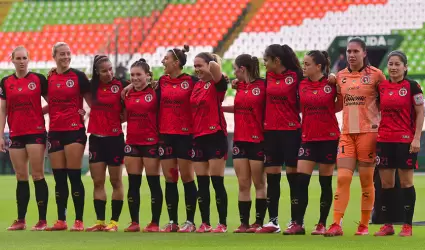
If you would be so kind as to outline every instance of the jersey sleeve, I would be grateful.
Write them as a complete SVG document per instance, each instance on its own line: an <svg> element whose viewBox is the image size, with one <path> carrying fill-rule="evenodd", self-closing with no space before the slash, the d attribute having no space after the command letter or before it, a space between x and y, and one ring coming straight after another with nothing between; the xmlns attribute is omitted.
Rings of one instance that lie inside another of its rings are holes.
<svg viewBox="0 0 425 250"><path fill-rule="evenodd" d="M410 84L410 86L411 93L413 100L414 104L419 106L424 104L423 93L419 84L415 81L413 81L409 80Z"/></svg>
<svg viewBox="0 0 425 250"><path fill-rule="evenodd" d="M39 78L41 89L41 95L43 96L47 95L48 89L48 83L47 79L44 75L37 73L34 74Z"/></svg>
<svg viewBox="0 0 425 250"><path fill-rule="evenodd" d="M224 76L223 74L219 82L216 83L215 86L218 92L225 92L227 91L228 83L228 82Z"/></svg>
<svg viewBox="0 0 425 250"><path fill-rule="evenodd" d="M7 77L6 77L2 79L0 85L0 99L6 100L6 93L5 82Z"/></svg>
<svg viewBox="0 0 425 250"><path fill-rule="evenodd" d="M80 93L83 94L90 92L90 83L85 73L81 72L82 71L75 70L74 72L77 74L78 78L78 82L80 89Z"/></svg>

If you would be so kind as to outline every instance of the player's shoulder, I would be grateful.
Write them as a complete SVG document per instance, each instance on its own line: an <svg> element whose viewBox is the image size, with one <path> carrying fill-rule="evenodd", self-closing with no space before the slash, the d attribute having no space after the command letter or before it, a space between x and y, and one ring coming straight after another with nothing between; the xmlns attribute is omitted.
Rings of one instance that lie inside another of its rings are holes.
<svg viewBox="0 0 425 250"><path fill-rule="evenodd" d="M47 78L45 77L46 76L40 73L30 71L29 74L34 76L40 79L41 80L47 80Z"/></svg>
<svg viewBox="0 0 425 250"><path fill-rule="evenodd" d="M349 71L348 67L347 67L343 69L339 71L338 71L336 75L337 79L340 78L345 77L350 74L350 69Z"/></svg>
<svg viewBox="0 0 425 250"><path fill-rule="evenodd" d="M409 84L412 90L412 88L413 88L422 90L421 86L418 82L414 80L409 78L405 78L405 79Z"/></svg>
<svg viewBox="0 0 425 250"><path fill-rule="evenodd" d="M11 77L14 77L14 74L9 74L11 75L8 75L2 78L1 80L1 84L4 85L7 80L11 79Z"/></svg>
<svg viewBox="0 0 425 250"><path fill-rule="evenodd" d="M380 69L370 65L369 67L368 65L365 71L367 71L367 73L374 75L379 75L379 76L383 75L382 69L381 71Z"/></svg>
<svg viewBox="0 0 425 250"><path fill-rule="evenodd" d="M87 78L86 74L82 71L78 69L74 68L70 68L70 72L72 72L78 76L81 77L83 77Z"/></svg>

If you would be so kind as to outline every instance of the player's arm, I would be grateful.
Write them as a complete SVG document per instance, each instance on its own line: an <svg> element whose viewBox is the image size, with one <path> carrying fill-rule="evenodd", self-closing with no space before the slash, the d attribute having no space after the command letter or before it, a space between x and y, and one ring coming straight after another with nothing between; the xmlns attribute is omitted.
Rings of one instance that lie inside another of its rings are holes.
<svg viewBox="0 0 425 250"><path fill-rule="evenodd" d="M0 150L4 152L5 152L5 148L4 131L6 123L7 109L7 105L6 100L2 98L0 102Z"/></svg>
<svg viewBox="0 0 425 250"><path fill-rule="evenodd" d="M337 113L341 111L342 111L343 107L343 97L341 93L341 89L339 85L337 83L336 87L337 91L336 95L335 108L335 113Z"/></svg>
<svg viewBox="0 0 425 250"><path fill-rule="evenodd" d="M223 112L230 113L234 113L234 105L230 106L222 106Z"/></svg>
<svg viewBox="0 0 425 250"><path fill-rule="evenodd" d="M413 97L413 102L416 115L415 124L416 125L414 137L410 147L410 152L416 153L419 152L420 148L420 141L424 120L424 103L423 94L421 89L418 83L414 82L411 82L411 89Z"/></svg>
<svg viewBox="0 0 425 250"><path fill-rule="evenodd" d="M219 83L223 76L222 71L220 66L217 62L213 61L210 61L209 64L209 70L212 76L213 80L215 83Z"/></svg>
<svg viewBox="0 0 425 250"><path fill-rule="evenodd" d="M47 96L48 90L48 81L44 75L36 73L37 77L39 78L41 89L41 95L46 102L47 104L48 102L48 94ZM43 115L48 114L49 109L48 104L42 107L42 111ZM50 73L49 71L49 75L50 77ZM56 70L55 68L54 70Z"/></svg>

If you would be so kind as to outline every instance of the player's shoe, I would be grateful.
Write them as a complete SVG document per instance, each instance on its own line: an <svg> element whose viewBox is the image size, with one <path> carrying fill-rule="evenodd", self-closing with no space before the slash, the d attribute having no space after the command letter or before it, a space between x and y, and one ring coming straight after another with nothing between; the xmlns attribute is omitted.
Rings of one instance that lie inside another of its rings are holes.
<svg viewBox="0 0 425 250"><path fill-rule="evenodd" d="M255 232L256 233L280 233L281 230L279 225L280 224L276 225L272 222L270 222L264 225Z"/></svg>
<svg viewBox="0 0 425 250"><path fill-rule="evenodd" d="M223 224L221 224L219 223L216 228L212 229L211 232L214 233L226 233L227 231L227 226Z"/></svg>
<svg viewBox="0 0 425 250"><path fill-rule="evenodd" d="M178 224L173 222L174 221L170 221L169 223L164 226L165 227L161 229L161 232L168 233L173 232L177 232L179 230L179 226Z"/></svg>
<svg viewBox="0 0 425 250"><path fill-rule="evenodd" d="M40 220L30 229L33 231L44 231L47 227L47 221L45 220Z"/></svg>
<svg viewBox="0 0 425 250"><path fill-rule="evenodd" d="M249 225L241 224L238 228L233 231L233 233L247 233L247 230L250 228Z"/></svg>
<svg viewBox="0 0 425 250"><path fill-rule="evenodd" d="M212 231L212 227L209 225L205 223L202 223L198 229L197 228L196 233L208 233Z"/></svg>
<svg viewBox="0 0 425 250"><path fill-rule="evenodd" d="M368 226L361 224L360 225L359 223L358 228L355 234L357 236L369 235Z"/></svg>
<svg viewBox="0 0 425 250"><path fill-rule="evenodd" d="M374 236L388 236L393 235L395 234L394 229L392 224L386 224L382 226L378 232L374 233Z"/></svg>
<svg viewBox="0 0 425 250"><path fill-rule="evenodd" d="M139 223L135 222L132 222L125 230L124 228L124 232L140 232L140 227Z"/></svg>
<svg viewBox="0 0 425 250"><path fill-rule="evenodd" d="M66 221L61 220L57 220L53 226L52 227L48 227L44 230L49 231L64 231L68 229L68 227Z"/></svg>
<svg viewBox="0 0 425 250"><path fill-rule="evenodd" d="M339 224L333 223L325 233L324 236L326 237L343 236L343 232L342 228Z"/></svg>
<svg viewBox="0 0 425 250"><path fill-rule="evenodd" d="M399 232L399 236L406 237L412 236L412 225L406 224L405 223L402 227L402 229L400 233Z"/></svg>
<svg viewBox="0 0 425 250"><path fill-rule="evenodd" d="M87 230L84 231L89 232L101 232L105 229L106 225L105 225L104 221L98 220L95 225L92 226L85 229Z"/></svg>
<svg viewBox="0 0 425 250"><path fill-rule="evenodd" d="M260 224L253 223L255 224L250 225L248 229L247 228L246 233L255 233L259 228L260 230L261 226Z"/></svg>
<svg viewBox="0 0 425 250"><path fill-rule="evenodd" d="M178 231L180 233L186 233L195 232L196 230L196 226L194 225L195 224L189 221L186 221L180 228Z"/></svg>
<svg viewBox="0 0 425 250"><path fill-rule="evenodd" d="M12 231L25 230L26 228L26 221L24 220L15 220L10 227L7 228L7 230Z"/></svg>
<svg viewBox="0 0 425 250"><path fill-rule="evenodd" d="M79 220L75 220L74 224L71 228L70 231L75 232L79 232L84 231L84 226L83 222Z"/></svg>
<svg viewBox="0 0 425 250"><path fill-rule="evenodd" d="M324 235L326 231L326 228L324 224L322 223L320 223L316 225L314 230L312 231L311 235Z"/></svg>
<svg viewBox="0 0 425 250"><path fill-rule="evenodd" d="M118 222L113 220L110 221L110 222L104 229L105 232L117 232L118 230Z"/></svg>
<svg viewBox="0 0 425 250"><path fill-rule="evenodd" d="M289 226L283 233L283 235L305 235L305 230L303 225L300 225L295 222L294 222L289 225Z"/></svg>
<svg viewBox="0 0 425 250"><path fill-rule="evenodd" d="M154 223L150 222L152 223L149 223L143 230L143 232L160 232L160 229L158 224Z"/></svg>

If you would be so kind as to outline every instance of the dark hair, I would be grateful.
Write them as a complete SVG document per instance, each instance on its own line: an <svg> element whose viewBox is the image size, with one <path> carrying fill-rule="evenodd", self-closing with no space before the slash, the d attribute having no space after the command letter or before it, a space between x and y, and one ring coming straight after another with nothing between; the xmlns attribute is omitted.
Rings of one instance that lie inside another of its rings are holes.
<svg viewBox="0 0 425 250"><path fill-rule="evenodd" d="M404 52L403 52L399 50L395 50L391 52L390 52L387 57L387 63L391 57L395 56L399 57L401 61L402 61L405 66L406 66L408 61L407 58L407 57ZM407 76L408 70L406 70L404 74L405 78Z"/></svg>
<svg viewBox="0 0 425 250"><path fill-rule="evenodd" d="M97 100L97 93L100 83L100 79L98 69L99 65L105 62L110 62L109 58L105 55L96 55L94 58L93 64L92 67L92 77L90 81L90 88L92 96L92 100L95 101Z"/></svg>
<svg viewBox="0 0 425 250"><path fill-rule="evenodd" d="M352 43L353 42L358 44L363 50L364 51L366 52L367 50L366 43L359 37L355 37L351 39L350 39L348 43ZM367 67L371 65L370 64L367 54L366 55L363 60L363 67Z"/></svg>
<svg viewBox="0 0 425 250"><path fill-rule="evenodd" d="M168 51L168 52L172 53L174 58L179 61L180 68L183 69L183 67L186 63L187 61L187 57L186 53L189 52L189 45L184 45L183 49L181 49L175 48Z"/></svg>
<svg viewBox="0 0 425 250"><path fill-rule="evenodd" d="M287 69L294 71L300 76L302 71L300 63L294 51L287 45L271 44L273 45L270 45L266 48L264 56L269 57L273 59L278 58L283 66Z"/></svg>
<svg viewBox="0 0 425 250"><path fill-rule="evenodd" d="M330 64L331 64L329 56L327 52L327 51L312 50L307 53L307 56L310 56L313 60L316 65L321 65L321 69L322 73L326 76L328 76L330 72Z"/></svg>
<svg viewBox="0 0 425 250"><path fill-rule="evenodd" d="M235 59L235 63L238 67L242 67L242 66L246 68L250 77L254 79L260 78L260 73L259 60L257 57L249 55L250 54L241 54Z"/></svg>
<svg viewBox="0 0 425 250"><path fill-rule="evenodd" d="M136 61L131 65L130 69L134 67L141 67L145 73L149 75L152 79L153 78L153 74L150 70L150 66L149 65L144 58L140 58L140 59ZM150 84L150 82L147 83Z"/></svg>
<svg viewBox="0 0 425 250"><path fill-rule="evenodd" d="M206 52L202 52L200 53L195 56L201 58L207 63L213 61L221 65L221 58L217 55L212 53Z"/></svg>

